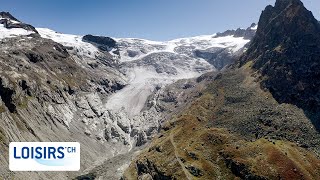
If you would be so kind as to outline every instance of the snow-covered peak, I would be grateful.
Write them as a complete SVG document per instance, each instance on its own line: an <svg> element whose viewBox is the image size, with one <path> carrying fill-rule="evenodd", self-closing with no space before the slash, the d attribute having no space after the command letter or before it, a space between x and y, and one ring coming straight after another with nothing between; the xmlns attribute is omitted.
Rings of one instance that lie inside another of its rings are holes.
<svg viewBox="0 0 320 180"><path fill-rule="evenodd" d="M234 52L235 52L241 49L244 45L250 41L251 40L247 40L242 37L227 36L223 37L216 37L215 34L212 35L205 35L192 37L188 38L183 38L174 40L167 42L170 44L174 44L178 47L181 46L193 46L196 48L194 49L202 50L207 49L213 47L229 48Z"/></svg>
<svg viewBox="0 0 320 180"><path fill-rule="evenodd" d="M30 34L35 33L32 29L30 25L21 23L19 20L14 17L8 12L0 12L0 39L9 38L25 35L29 35Z"/></svg>
<svg viewBox="0 0 320 180"><path fill-rule="evenodd" d="M5 19L11 21L20 23L20 21L14 17L8 12L0 12L0 19Z"/></svg>
<svg viewBox="0 0 320 180"><path fill-rule="evenodd" d="M21 22L11 15L10 13L6 12L0 12L0 39L9 38L25 35L29 35L33 33L36 33L31 25L25 24Z"/></svg>
<svg viewBox="0 0 320 180"><path fill-rule="evenodd" d="M156 41L152 41L143 39L125 38L120 38L116 39L119 45L121 58L121 61L125 62L126 61L132 61L136 60L153 53L164 52L171 52L173 53L191 55L194 50L205 50L211 48L227 48L233 53L237 52L247 44L250 40L243 37L236 37L232 35L225 36L221 37L217 37L215 33L211 35L205 35L185 38L181 38L169 41L162 42Z"/></svg>
<svg viewBox="0 0 320 180"><path fill-rule="evenodd" d="M244 47L250 40L246 37L242 37L240 36L242 32L237 34L237 30L230 30L231 34L229 33L224 33L208 35L205 35L176 39L168 41L153 41L144 39L132 38L111 38L116 41L120 56L120 62L126 62L133 61L141 59L151 54L155 53L168 52L188 56L192 56L194 52L199 50L202 51L215 48L220 48L227 49L231 55L232 54L236 53ZM97 53L102 51L96 46L92 43L83 40L84 36L59 33L49 29L43 28L37 28L37 30L41 36L41 37L51 39L56 42L60 43L65 46L75 48L79 55L92 58L96 57ZM254 31L256 27L251 26L250 28ZM116 54L113 54L111 50L109 54L116 56Z"/></svg>
<svg viewBox="0 0 320 180"><path fill-rule="evenodd" d="M97 38L104 39L104 43L105 42L107 38L109 41L114 41L114 43L116 43L112 38L100 36L84 35L86 36L78 35L66 34L60 33L50 29L46 28L36 28L36 29L42 38L50 39L67 47L72 50L74 54L82 59L84 58L97 59L98 57L105 56L107 51L107 54L115 60L119 58L119 56L117 53L117 47L109 47L108 48L106 44L100 44L97 42Z"/></svg>

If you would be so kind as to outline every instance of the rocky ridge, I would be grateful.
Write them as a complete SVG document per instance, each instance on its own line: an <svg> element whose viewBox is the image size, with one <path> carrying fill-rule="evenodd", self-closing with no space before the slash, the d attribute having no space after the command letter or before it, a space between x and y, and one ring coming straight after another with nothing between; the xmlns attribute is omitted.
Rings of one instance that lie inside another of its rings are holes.
<svg viewBox="0 0 320 180"><path fill-rule="evenodd" d="M320 67L319 63L320 55L320 26L318 22L314 17L311 12L306 9L301 1L297 0L278 0L274 7L268 6L262 13L256 35L253 39L247 51L240 60L240 66L252 60L253 68L259 72L262 86L270 91L277 100L281 103L289 103L294 104L306 111L314 122L317 128L319 128L318 116L317 113L319 110L319 91L317 87L319 86L319 75Z"/></svg>
<svg viewBox="0 0 320 180"><path fill-rule="evenodd" d="M16 28L21 28L29 31L33 31L34 33L38 33L36 29L31 25L20 22L19 20L14 17L8 12L0 12L0 24L3 24L5 28L11 29Z"/></svg>
<svg viewBox="0 0 320 180"><path fill-rule="evenodd" d="M245 39L251 40L254 36L256 33L256 32L258 25L256 23L252 23L251 26L246 29L243 29L239 28L235 30L228 30L224 32L220 33L217 33L215 37L233 36L236 37L243 37Z"/></svg>

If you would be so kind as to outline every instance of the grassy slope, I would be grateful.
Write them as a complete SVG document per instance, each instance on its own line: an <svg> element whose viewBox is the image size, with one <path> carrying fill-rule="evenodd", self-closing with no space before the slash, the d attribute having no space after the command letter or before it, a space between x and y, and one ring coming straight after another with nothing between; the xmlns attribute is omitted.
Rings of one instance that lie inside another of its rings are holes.
<svg viewBox="0 0 320 180"><path fill-rule="evenodd" d="M268 92L264 92L259 88L254 78L250 76L249 63L244 68L222 74L208 88L201 97L195 101L179 115L167 122L158 138L155 138L149 148L145 149L132 163L125 173L125 179L147 179L151 177L155 179L225 179L244 178L267 179L310 179L320 179L320 161L314 153L319 149L317 145L318 133L313 129L301 110L291 105L279 105ZM305 144L310 145L309 149L302 148L297 141L301 142L305 138ZM286 122L281 118L286 117Z"/></svg>

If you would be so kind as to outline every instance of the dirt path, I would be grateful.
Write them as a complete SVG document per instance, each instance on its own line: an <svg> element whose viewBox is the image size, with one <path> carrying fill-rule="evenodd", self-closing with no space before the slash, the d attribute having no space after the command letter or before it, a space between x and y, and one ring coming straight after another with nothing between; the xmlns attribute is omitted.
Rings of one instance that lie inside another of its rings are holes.
<svg viewBox="0 0 320 180"><path fill-rule="evenodd" d="M193 179L189 172L187 171L183 163L180 159L177 151L177 148L174 142L174 138L173 136L175 135L173 135L171 130L170 137L170 141L172 145L174 148L174 150L175 156L179 163L185 175L188 180L192 180Z"/></svg>

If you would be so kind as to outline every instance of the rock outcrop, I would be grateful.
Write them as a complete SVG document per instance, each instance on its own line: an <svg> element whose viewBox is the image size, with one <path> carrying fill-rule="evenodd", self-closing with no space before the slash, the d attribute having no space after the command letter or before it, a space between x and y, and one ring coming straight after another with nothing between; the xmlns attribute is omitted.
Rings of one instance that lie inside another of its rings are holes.
<svg viewBox="0 0 320 180"><path fill-rule="evenodd" d="M240 67L249 62L252 63L252 67L259 72L262 86L271 92L276 99L281 103L289 103L294 104L311 114L319 112L320 106L320 95L319 86L320 78L319 74L320 70L320 26L318 22L314 17L311 12L306 9L300 0L278 0L274 6L267 6L263 12L260 19L256 35L253 39L248 49L240 60ZM319 126L318 120L314 123ZM317 119L316 117L311 119Z"/></svg>
<svg viewBox="0 0 320 180"><path fill-rule="evenodd" d="M86 35L84 36L83 36L82 40L86 42L92 43L94 45L102 51L112 52L112 53L117 55L120 56L118 46L115 40L109 37L101 36Z"/></svg>
<svg viewBox="0 0 320 180"><path fill-rule="evenodd" d="M23 23L14 17L8 12L0 12L0 24L3 24L5 28L11 29L14 28L21 28L30 31L34 31L32 32L38 33L36 29L31 25Z"/></svg>
<svg viewBox="0 0 320 180"><path fill-rule="evenodd" d="M214 37L234 36L235 37L245 37L243 38L251 40L254 36L256 32L257 24L253 23L252 22L251 26L246 29L243 29L239 28L235 30L228 30L224 32L220 33L216 33L218 34Z"/></svg>

